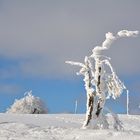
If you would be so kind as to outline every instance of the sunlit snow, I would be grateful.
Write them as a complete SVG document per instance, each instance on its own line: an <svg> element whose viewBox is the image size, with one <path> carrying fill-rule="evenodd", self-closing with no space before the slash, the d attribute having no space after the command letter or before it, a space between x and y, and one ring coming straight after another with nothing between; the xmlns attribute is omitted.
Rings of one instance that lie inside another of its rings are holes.
<svg viewBox="0 0 140 140"><path fill-rule="evenodd" d="M85 115L69 114L37 114L39 115L31 114L0 114L0 140L119 140L125 140L123 139L132 140L139 140L140 136L140 116L135 116L119 115L120 120L123 122L124 130L120 131L117 131L113 129L113 120L111 115L107 114L107 118L109 121L110 125L109 129L96 130L94 129L81 129L82 124L84 120Z"/></svg>

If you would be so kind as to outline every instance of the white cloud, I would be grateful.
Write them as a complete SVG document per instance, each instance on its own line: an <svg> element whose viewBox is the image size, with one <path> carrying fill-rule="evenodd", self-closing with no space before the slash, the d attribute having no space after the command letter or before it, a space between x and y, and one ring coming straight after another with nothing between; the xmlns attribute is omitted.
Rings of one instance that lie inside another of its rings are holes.
<svg viewBox="0 0 140 140"><path fill-rule="evenodd" d="M44 1L40 2L36 1L16 1L12 2L8 1L4 1L1 6L0 17L1 20L0 25L0 55L1 55L7 58L19 60L20 63L17 67L17 69L21 69L22 74L34 76L58 76L69 75L72 71L70 67L66 66L65 60L76 60L78 61L83 59L85 55L90 55L93 47L101 43L104 39L104 34L108 31L115 32L123 28L126 28L132 30L139 30L140 26L139 13L140 11L138 2L134 0L133 2L124 0L123 2L102 2L102 4L98 1L76 1L78 2L72 1L67 2L63 1L59 1L52 2ZM140 49L139 37L138 39L133 39L129 41L126 39L112 45L114 45L108 53L108 56L112 56L112 62L117 70L120 74L138 74L140 69L140 65L138 61L140 59L139 55ZM109 16L111 18L106 18Z"/></svg>

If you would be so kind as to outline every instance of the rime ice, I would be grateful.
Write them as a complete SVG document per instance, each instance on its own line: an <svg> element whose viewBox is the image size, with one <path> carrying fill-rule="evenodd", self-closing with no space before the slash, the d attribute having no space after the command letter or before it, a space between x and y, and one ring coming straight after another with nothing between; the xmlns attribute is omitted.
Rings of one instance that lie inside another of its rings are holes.
<svg viewBox="0 0 140 140"><path fill-rule="evenodd" d="M47 110L42 100L38 97L36 97L32 95L32 91L27 92L24 94L27 95L23 98L18 100L15 100L14 104L7 110L7 113L24 114L43 114L47 113Z"/></svg>
<svg viewBox="0 0 140 140"><path fill-rule="evenodd" d="M92 119L94 120L98 119L97 123L93 123L97 126L100 121L101 126L105 124L107 127L107 123L106 119L103 119L102 111L104 107L105 101L107 98L111 97L115 99L121 95L126 88L124 84L123 84L115 72L111 64L110 59L110 58L104 55L104 51L108 50L111 46L114 41L120 38L125 37L136 37L138 33L140 32L136 31L120 30L115 36L114 34L110 32L106 33L105 38L101 46L97 46L92 50L92 54L90 56L86 56L84 62L84 63L70 61L66 61L66 63L68 63L72 65L76 65L80 67L81 67L80 71L77 73L84 76L85 88L87 95L87 104L86 119L83 125L83 127L87 127L90 123ZM114 117L115 123L116 121L115 127L116 129L121 128L120 122L117 117ZM91 59L93 59L95 63L91 63ZM110 70L108 72L106 69L107 66Z"/></svg>

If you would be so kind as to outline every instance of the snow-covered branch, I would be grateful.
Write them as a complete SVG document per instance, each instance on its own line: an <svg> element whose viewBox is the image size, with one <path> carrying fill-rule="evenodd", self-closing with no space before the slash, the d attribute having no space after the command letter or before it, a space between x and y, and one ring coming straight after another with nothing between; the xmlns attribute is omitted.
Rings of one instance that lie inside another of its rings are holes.
<svg viewBox="0 0 140 140"><path fill-rule="evenodd" d="M127 89L118 77L114 71L112 66L109 60L105 55L104 57L104 51L110 48L111 44L116 40L123 37L135 37L137 36L139 32L137 31L120 30L116 35L112 35L114 34L110 32L106 33L105 37L106 37L105 41L102 44L102 46L97 46L92 50L92 54L93 55L89 56L95 60L95 82L96 84L99 79L100 76L100 80L101 79L105 78L103 76L104 76L108 78L105 80L107 84L106 84L108 92L108 97L110 97L112 95L113 98L115 99L120 96L124 89ZM106 74L106 73L103 75L99 72L99 69L101 69L101 71L105 71L104 69L104 65L106 65L110 68L111 72L107 77ZM96 85L96 91L99 90L100 87ZM103 80L100 81L103 82ZM100 86L102 84L101 82ZM103 92L105 92L104 90Z"/></svg>
<svg viewBox="0 0 140 140"><path fill-rule="evenodd" d="M139 33L139 31L130 31L126 30L122 30L120 31L116 34L120 37L137 37L137 36Z"/></svg>
<svg viewBox="0 0 140 140"><path fill-rule="evenodd" d="M85 68L85 65L83 63L71 61L65 61L65 63L78 66Z"/></svg>
<svg viewBox="0 0 140 140"><path fill-rule="evenodd" d="M97 46L92 50L93 54L92 53L91 57L98 57L102 55L103 51L109 49L112 43L119 38L126 37L136 37L139 33L139 31L134 31L123 30L119 31L114 37L113 33L110 32L106 33L105 37L107 38L105 40L102 44L102 46Z"/></svg>

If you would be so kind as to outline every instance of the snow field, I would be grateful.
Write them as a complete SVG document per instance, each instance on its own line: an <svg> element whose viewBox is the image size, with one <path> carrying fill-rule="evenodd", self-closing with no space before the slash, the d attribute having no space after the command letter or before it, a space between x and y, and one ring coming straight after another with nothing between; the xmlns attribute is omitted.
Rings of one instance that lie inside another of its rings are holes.
<svg viewBox="0 0 140 140"><path fill-rule="evenodd" d="M124 129L123 131L117 131L113 129L113 119L110 114L108 117L107 117L109 121L111 127L108 129L104 130L86 129L82 129L82 124L85 118L85 115L65 114L41 114L37 115L29 114L24 115L20 114L0 114L0 140L53 140L95 140L93 139L100 140L131 140L140 140L140 116L136 116L119 115L120 119L123 123Z"/></svg>

